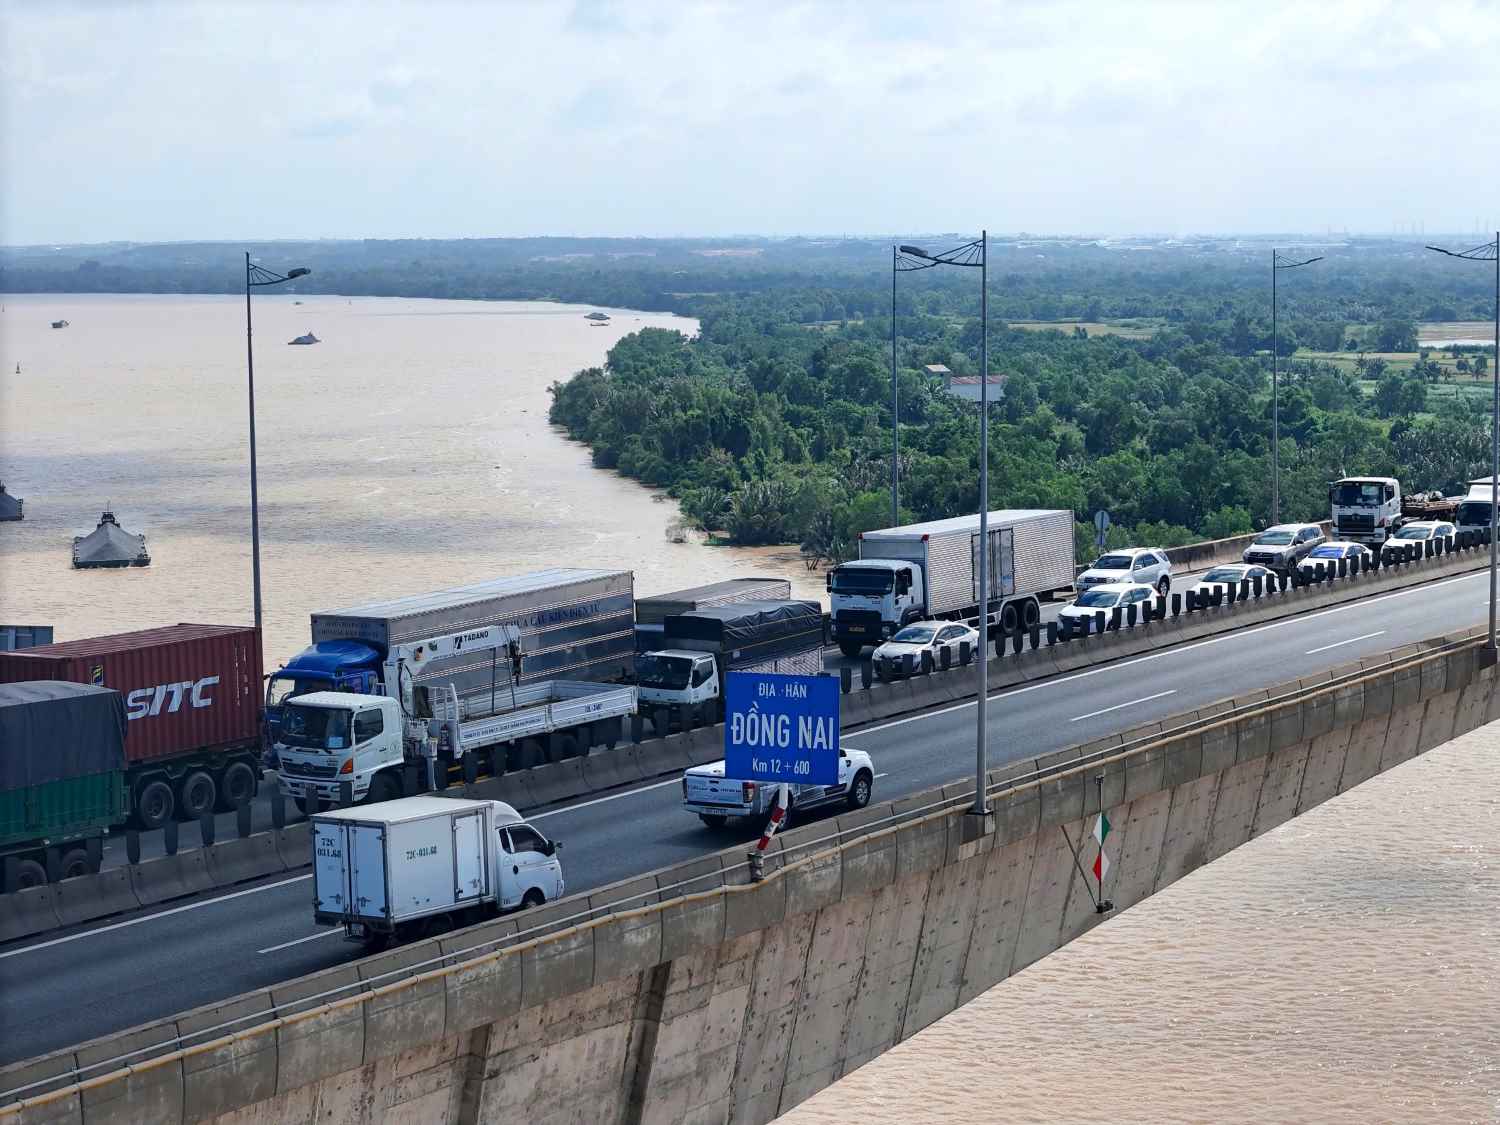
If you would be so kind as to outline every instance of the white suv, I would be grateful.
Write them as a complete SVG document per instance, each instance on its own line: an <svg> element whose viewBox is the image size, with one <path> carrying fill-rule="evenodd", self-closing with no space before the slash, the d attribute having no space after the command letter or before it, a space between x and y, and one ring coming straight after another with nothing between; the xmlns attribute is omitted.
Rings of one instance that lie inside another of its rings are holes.
<svg viewBox="0 0 1500 1125"><path fill-rule="evenodd" d="M1094 586L1110 583L1138 583L1152 586L1163 596L1170 592L1171 580L1171 564L1164 551L1158 548L1125 548L1109 552L1099 558L1078 577L1076 585L1080 593Z"/></svg>

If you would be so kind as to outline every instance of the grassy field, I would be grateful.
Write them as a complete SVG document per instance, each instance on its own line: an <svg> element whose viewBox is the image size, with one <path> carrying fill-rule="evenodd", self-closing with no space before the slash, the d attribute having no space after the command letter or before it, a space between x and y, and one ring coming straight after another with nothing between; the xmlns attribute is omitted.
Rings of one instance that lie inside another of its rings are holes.
<svg viewBox="0 0 1500 1125"><path fill-rule="evenodd" d="M1160 326L1160 322L1147 318L1105 322L1096 322L1076 320L1048 321L1008 321L1009 327L1027 331L1059 331L1070 334L1075 328L1082 328L1091 336L1118 336L1129 339L1146 339L1151 337Z"/></svg>
<svg viewBox="0 0 1500 1125"><path fill-rule="evenodd" d="M1296 359L1321 360L1350 373L1357 371L1357 362L1361 353L1367 361L1379 358L1385 362L1388 370L1408 373L1421 356L1418 352L1323 352L1299 347L1295 355ZM1451 353L1429 348L1429 359L1437 363L1442 370L1445 378L1463 382L1487 383L1490 375L1460 372L1456 369L1456 359ZM1471 364L1474 357L1469 357Z"/></svg>
<svg viewBox="0 0 1500 1125"><path fill-rule="evenodd" d="M1474 340L1492 344L1494 332L1494 321L1461 321L1457 322L1423 322L1418 325L1418 333L1419 345L1428 346L1428 341L1465 340Z"/></svg>

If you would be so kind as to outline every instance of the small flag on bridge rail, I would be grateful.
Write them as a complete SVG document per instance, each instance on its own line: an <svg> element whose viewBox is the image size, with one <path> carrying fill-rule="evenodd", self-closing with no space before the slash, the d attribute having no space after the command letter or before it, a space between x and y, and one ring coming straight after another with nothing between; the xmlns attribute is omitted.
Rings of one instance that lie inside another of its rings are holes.
<svg viewBox="0 0 1500 1125"><path fill-rule="evenodd" d="M1093 834L1098 846L1098 853L1092 869L1098 882L1099 898L1103 902L1102 882L1110 867L1110 863L1103 849L1104 842L1111 830L1111 825L1106 815L1101 811L1095 825Z"/></svg>
<svg viewBox="0 0 1500 1125"><path fill-rule="evenodd" d="M762 852L766 850L772 837L785 819L790 799L789 786L781 783L778 787L778 794L762 836L758 841L756 850Z"/></svg>

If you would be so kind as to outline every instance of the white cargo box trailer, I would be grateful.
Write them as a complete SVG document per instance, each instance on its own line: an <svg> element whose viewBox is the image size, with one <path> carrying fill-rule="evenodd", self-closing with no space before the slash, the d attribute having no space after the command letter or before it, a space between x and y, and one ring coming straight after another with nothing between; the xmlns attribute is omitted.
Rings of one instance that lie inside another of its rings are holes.
<svg viewBox="0 0 1500 1125"><path fill-rule="evenodd" d="M534 905L562 896L564 885L556 846L524 821L510 805L495 801L416 796L375 805L333 811L312 817L315 923L344 925L347 937L373 942L431 929L435 921L459 926L502 910Z"/></svg>
<svg viewBox="0 0 1500 1125"><path fill-rule="evenodd" d="M844 563L829 573L832 635L851 656L863 645L878 644L910 621L925 618L970 618L979 614L979 518L976 514L863 533L859 541L859 559ZM989 609L1006 632L1038 622L1040 601L1072 590L1074 579L1074 519L1071 510L999 510L988 513Z"/></svg>

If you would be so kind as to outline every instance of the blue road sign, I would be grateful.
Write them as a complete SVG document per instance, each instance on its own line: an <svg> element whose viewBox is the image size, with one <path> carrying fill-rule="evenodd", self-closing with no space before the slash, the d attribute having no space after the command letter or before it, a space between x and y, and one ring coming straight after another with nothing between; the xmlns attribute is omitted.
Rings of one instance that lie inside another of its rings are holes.
<svg viewBox="0 0 1500 1125"><path fill-rule="evenodd" d="M840 718L839 679L826 676L803 676L746 672L729 672L726 694L725 727L725 776L736 779L799 784L836 785L838 781Z"/></svg>

